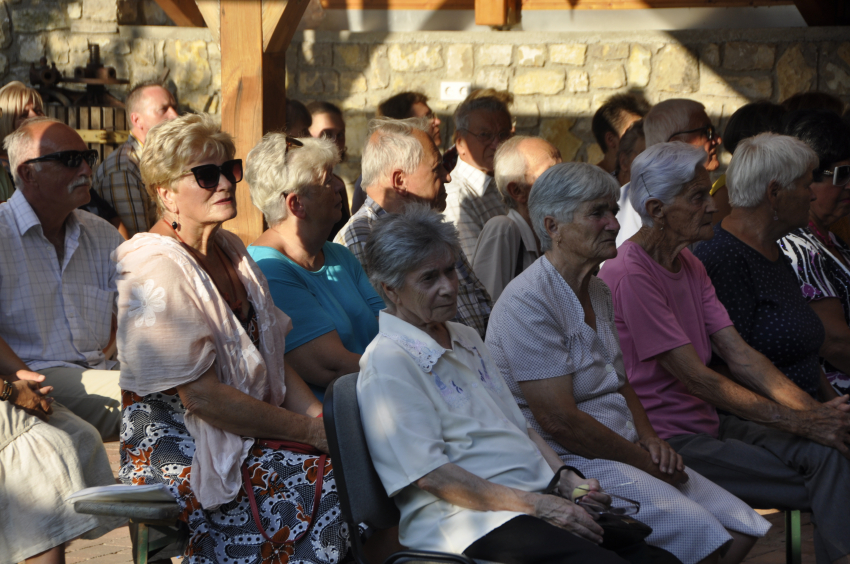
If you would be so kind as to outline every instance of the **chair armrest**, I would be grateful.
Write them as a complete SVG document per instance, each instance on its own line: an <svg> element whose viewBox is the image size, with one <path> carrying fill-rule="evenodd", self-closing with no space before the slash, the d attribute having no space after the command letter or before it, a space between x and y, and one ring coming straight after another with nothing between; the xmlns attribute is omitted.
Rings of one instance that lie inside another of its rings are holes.
<svg viewBox="0 0 850 564"><path fill-rule="evenodd" d="M473 560L467 556L462 554L417 550L403 550L395 553L385 560L384 564L476 564Z"/></svg>

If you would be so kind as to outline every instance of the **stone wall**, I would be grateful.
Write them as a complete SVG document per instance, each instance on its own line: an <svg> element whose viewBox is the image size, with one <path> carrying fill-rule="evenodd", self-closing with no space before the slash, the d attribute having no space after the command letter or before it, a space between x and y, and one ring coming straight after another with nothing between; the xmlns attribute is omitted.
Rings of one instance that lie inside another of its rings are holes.
<svg viewBox="0 0 850 564"><path fill-rule="evenodd" d="M355 177L367 122L380 101L403 90L421 90L431 98L430 106L443 118L444 146L449 146L453 127L450 117L458 102L440 102L440 81L470 81L474 86L507 89L515 95L516 132L545 136L559 147L565 160L599 161L601 152L590 131L591 117L602 102L614 93L632 91L642 94L651 104L672 97L687 97L703 102L721 132L729 116L740 106L755 99L783 100L794 93L816 89L836 94L850 103L850 29L846 28L600 33L512 32L466 33L462 32L374 33L318 32L306 31L296 37L287 56L287 96L307 102L319 98L342 106L347 121L347 142L350 158L343 170L346 179Z"/></svg>

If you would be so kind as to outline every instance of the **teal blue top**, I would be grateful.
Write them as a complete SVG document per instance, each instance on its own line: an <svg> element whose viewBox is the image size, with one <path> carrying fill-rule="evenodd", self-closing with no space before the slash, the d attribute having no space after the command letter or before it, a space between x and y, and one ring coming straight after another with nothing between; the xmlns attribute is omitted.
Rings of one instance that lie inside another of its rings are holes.
<svg viewBox="0 0 850 564"><path fill-rule="evenodd" d="M352 353L362 354L378 332L377 314L386 306L371 285L359 262L346 247L327 241L323 247L325 261L323 267L314 272L306 270L275 249L263 246L249 246L248 251L267 279L275 305L292 319L293 329L286 337L286 353L322 335L336 330L344 347Z"/></svg>

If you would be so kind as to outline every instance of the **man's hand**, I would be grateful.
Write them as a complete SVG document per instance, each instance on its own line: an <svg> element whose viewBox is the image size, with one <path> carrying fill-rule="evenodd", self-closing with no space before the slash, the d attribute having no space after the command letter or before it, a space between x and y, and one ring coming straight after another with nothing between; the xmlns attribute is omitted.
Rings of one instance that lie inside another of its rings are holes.
<svg viewBox="0 0 850 564"><path fill-rule="evenodd" d="M534 511L533 515L549 523L567 530L574 534L597 544L602 542L603 530L584 509L572 502L557 496L549 495L537 495L534 505Z"/></svg>
<svg viewBox="0 0 850 564"><path fill-rule="evenodd" d="M684 471L685 467L682 458L667 442L662 440L656 436L639 439L638 443L642 448L648 452L654 467L644 470L653 476L674 486L687 482L688 476Z"/></svg>
<svg viewBox="0 0 850 564"><path fill-rule="evenodd" d="M795 423L796 434L837 450L846 458L850 459L850 449L848 445L850 441L850 415L831 405L842 398L837 398L814 409L794 412L797 417Z"/></svg>
<svg viewBox="0 0 850 564"><path fill-rule="evenodd" d="M30 380L19 380L12 383L15 389L9 400L16 406L46 422L53 411L51 405L54 400L47 395L54 389L50 386L40 387L37 382Z"/></svg>
<svg viewBox="0 0 850 564"><path fill-rule="evenodd" d="M45 381L45 376L41 374L27 370L18 370L14 375L20 380L24 380L31 381L39 383Z"/></svg>

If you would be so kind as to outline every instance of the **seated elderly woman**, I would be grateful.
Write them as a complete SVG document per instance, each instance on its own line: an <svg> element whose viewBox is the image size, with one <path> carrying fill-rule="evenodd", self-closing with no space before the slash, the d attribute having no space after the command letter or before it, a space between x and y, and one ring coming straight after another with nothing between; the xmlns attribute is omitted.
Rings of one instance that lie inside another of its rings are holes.
<svg viewBox="0 0 850 564"><path fill-rule="evenodd" d="M781 239L780 246L792 263L803 295L824 325L825 339L820 351L821 365L828 379L840 395L850 393L850 245L829 230L833 224L850 214L850 127L830 112L808 110L794 113L789 118L784 132L800 139L816 152L818 160L811 187L815 199L810 205L807 223Z"/></svg>
<svg viewBox="0 0 850 564"><path fill-rule="evenodd" d="M615 217L619 192L616 180L599 167L584 163L564 163L550 168L536 181L528 203L532 222L545 254L508 285L492 314L485 342L529 424L540 434L565 463L599 479L604 486L620 486L610 491L641 502L638 518L654 529L646 542L667 549L686 564L717 561L724 552L724 562L738 563L770 525L746 504L685 466L678 454L656 434L626 377L608 287L594 275L601 263L616 256L615 239L619 226Z"/></svg>
<svg viewBox="0 0 850 564"><path fill-rule="evenodd" d="M642 217L643 227L619 248L617 257L606 261L599 274L611 290L625 372L656 433L676 450L689 467L755 507L811 508L816 524L819 561L845 561L850 551L850 526L842 509L850 500L850 462L845 457L850 436L850 418L839 398L822 405L788 379L770 361L743 340L719 300L702 263L688 249L688 245L711 238L713 205L704 149L677 142L656 144L634 159L630 200ZM713 349L729 368L720 374L707 366Z"/></svg>
<svg viewBox="0 0 850 564"><path fill-rule="evenodd" d="M123 519L75 513L73 505L64 501L66 497L84 488L114 484L114 479L100 435L96 429L63 406L53 403L50 386L43 386L44 376L30 371L4 340L0 338L0 463L0 474L3 486L0 490L0 506L3 516L0 520L0 562L13 564L23 561L41 564L64 563L65 544L78 537L95 538L122 524Z"/></svg>
<svg viewBox="0 0 850 564"><path fill-rule="evenodd" d="M332 186L333 168L338 161L337 149L331 140L320 138L292 139L280 133L268 133L248 155L246 179L250 186L252 201L263 213L269 228L247 249L268 281L274 304L292 318L294 328L287 336L285 355L287 362L306 379L321 400L326 386L337 377L358 371L360 356L378 332L377 314L385 306L369 282L360 263L346 247L327 240L332 228L341 216L341 194Z"/></svg>
<svg viewBox="0 0 850 564"><path fill-rule="evenodd" d="M376 222L365 249L370 279L388 305L380 314L380 333L364 352L356 390L369 451L384 486L400 508L400 542L411 548L463 553L473 558L503 562L624 562L614 553L595 545L603 540L603 530L581 506L555 495L542 495L551 481L562 495L570 496L577 487L585 487L597 501L607 502L595 479L586 480L564 466L556 454L525 421L483 342L474 329L449 321L455 316L458 282L455 264L461 252L456 231L440 214L414 204L401 213L385 215ZM631 561L675 562L673 555L640 542L620 551Z"/></svg>
<svg viewBox="0 0 850 564"><path fill-rule="evenodd" d="M764 133L740 142L726 174L731 214L714 227L714 237L698 246L694 254L703 262L717 295L741 336L749 345L763 354L792 381L815 399L830 401L838 396L819 365L818 353L824 340L823 324L802 295L793 269L776 241L793 230L805 227L809 220L809 204L813 197L810 188L812 173L818 163L817 155L801 141L791 137Z"/></svg>
<svg viewBox="0 0 850 564"><path fill-rule="evenodd" d="M183 510L180 518L188 523L190 538L184 562L253 562L273 558L336 564L346 555L348 541L347 526L341 522L322 420L321 405L282 355L291 320L274 305L265 279L237 236L220 228L223 222L236 217L235 185L242 179L242 160L234 159L235 147L231 136L220 131L214 116L190 114L155 126L148 133L140 165L143 181L162 218L149 233L139 233L114 251L118 270L118 344L124 400L121 480L129 484L166 484Z"/></svg>

